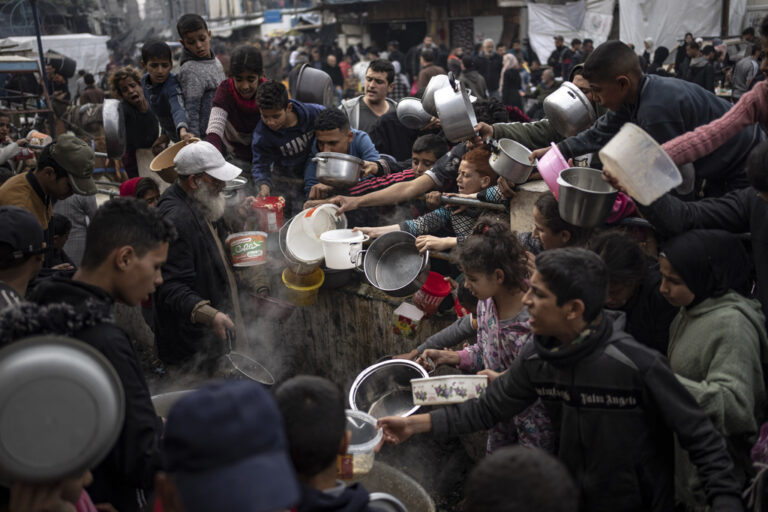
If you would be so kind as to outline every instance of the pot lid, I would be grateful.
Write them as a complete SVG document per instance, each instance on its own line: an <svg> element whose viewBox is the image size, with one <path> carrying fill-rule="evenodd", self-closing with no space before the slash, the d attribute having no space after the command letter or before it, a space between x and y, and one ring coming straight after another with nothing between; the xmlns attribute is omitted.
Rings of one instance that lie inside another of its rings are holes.
<svg viewBox="0 0 768 512"><path fill-rule="evenodd" d="M104 355L89 345L77 340L61 336L38 336L12 343L0 351L0 474L12 480L33 482L52 481L79 473L98 464L111 449L122 429L125 405L122 385L116 372Z"/></svg>
<svg viewBox="0 0 768 512"><path fill-rule="evenodd" d="M364 162L362 159L346 154L333 152L321 152L316 154L316 158L322 158L343 160L356 163L363 166Z"/></svg>
<svg viewBox="0 0 768 512"><path fill-rule="evenodd" d="M226 182L226 184L223 190L225 192L233 191L242 189L246 186L248 182L247 178L242 176L238 176L232 180Z"/></svg>

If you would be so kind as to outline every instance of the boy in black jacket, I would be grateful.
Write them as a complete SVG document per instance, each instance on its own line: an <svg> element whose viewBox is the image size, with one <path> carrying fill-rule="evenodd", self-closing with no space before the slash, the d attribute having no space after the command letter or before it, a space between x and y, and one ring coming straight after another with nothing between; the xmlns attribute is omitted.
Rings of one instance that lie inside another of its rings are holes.
<svg viewBox="0 0 768 512"><path fill-rule="evenodd" d="M723 440L692 397L680 384L661 355L639 344L628 334L614 329L607 312L602 311L607 287L607 269L598 256L584 249L558 249L544 252L536 258L536 270L531 278L530 288L523 300L529 311L534 340L525 346L507 371L491 383L483 396L465 403L406 418L390 417L381 419L385 440L396 443L403 442L415 433L434 431L436 435L456 435L484 429L513 417L541 397L559 437L558 456L573 475L581 492L580 509L595 512L623 510L666 511L674 509L673 462L673 433L697 468L709 502L715 511L742 511L739 485L732 475L733 467Z"/></svg>

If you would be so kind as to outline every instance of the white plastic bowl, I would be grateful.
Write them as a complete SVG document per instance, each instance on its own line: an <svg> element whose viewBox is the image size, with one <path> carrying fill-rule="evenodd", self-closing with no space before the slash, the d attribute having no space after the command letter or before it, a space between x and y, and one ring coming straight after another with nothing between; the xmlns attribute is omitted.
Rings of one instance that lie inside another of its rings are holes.
<svg viewBox="0 0 768 512"><path fill-rule="evenodd" d="M322 243L319 236L326 231L347 227L347 220L344 215L336 216L338 209L335 205L329 204L317 207L303 210L290 221L286 236L286 248L291 257L304 264L317 264L323 260L324 256Z"/></svg>
<svg viewBox="0 0 768 512"><path fill-rule="evenodd" d="M626 187L631 197L637 200L644 205L649 205L664 194L682 183L682 177L677 167L669 156L653 138L638 126L632 123L625 123L617 134L600 150L599 155L605 169L618 179L620 183Z"/></svg>
<svg viewBox="0 0 768 512"><path fill-rule="evenodd" d="M361 251L363 242L367 241L369 237L361 232L350 229L335 229L322 233L320 236L322 243L326 266L329 268L341 270L355 268L358 255Z"/></svg>
<svg viewBox="0 0 768 512"><path fill-rule="evenodd" d="M446 376L412 379L411 382L414 405L439 405L460 403L472 399L480 397L486 390L488 383L487 375L444 375Z"/></svg>
<svg viewBox="0 0 768 512"><path fill-rule="evenodd" d="M347 453L353 456L353 475L358 476L367 474L373 467L375 456L374 450L381 441L383 434L383 430L377 427L377 419L363 412L354 410L346 410L347 422L345 428L351 432L350 444L348 448Z"/></svg>

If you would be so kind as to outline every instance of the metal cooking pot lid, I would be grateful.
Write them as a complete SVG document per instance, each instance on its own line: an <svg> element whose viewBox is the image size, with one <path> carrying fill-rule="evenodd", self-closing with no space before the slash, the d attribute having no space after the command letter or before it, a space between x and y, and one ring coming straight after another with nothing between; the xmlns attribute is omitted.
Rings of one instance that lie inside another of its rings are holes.
<svg viewBox="0 0 768 512"><path fill-rule="evenodd" d="M226 182L226 184L223 190L224 192L228 192L238 190L244 188L248 182L247 178L239 176L231 180Z"/></svg>
<svg viewBox="0 0 768 512"><path fill-rule="evenodd" d="M119 377L109 362L99 351L80 341L61 336L38 336L16 342L0 350L0 475L13 480L35 482L52 481L76 474L97 465L111 449L122 429L125 405L123 390Z"/></svg>
<svg viewBox="0 0 768 512"><path fill-rule="evenodd" d="M332 152L321 152L316 154L316 157L319 158L336 159L343 160L363 165L364 161L361 159L347 154Z"/></svg>

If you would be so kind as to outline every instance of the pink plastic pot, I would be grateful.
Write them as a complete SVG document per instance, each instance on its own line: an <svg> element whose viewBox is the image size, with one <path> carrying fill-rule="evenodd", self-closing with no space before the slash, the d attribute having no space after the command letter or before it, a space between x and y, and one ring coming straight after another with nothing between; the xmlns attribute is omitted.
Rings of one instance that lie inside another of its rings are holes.
<svg viewBox="0 0 768 512"><path fill-rule="evenodd" d="M555 143L551 143L552 148L543 155L538 161L537 167L538 171L557 200L559 194L559 187L557 180L561 171L570 167Z"/></svg>

